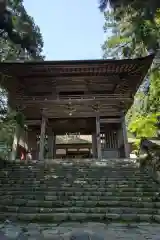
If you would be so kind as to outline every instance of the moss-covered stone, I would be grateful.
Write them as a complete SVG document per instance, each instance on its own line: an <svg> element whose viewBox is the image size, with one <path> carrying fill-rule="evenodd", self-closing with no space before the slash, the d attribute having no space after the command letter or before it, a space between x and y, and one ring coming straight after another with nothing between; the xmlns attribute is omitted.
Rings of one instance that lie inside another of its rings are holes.
<svg viewBox="0 0 160 240"><path fill-rule="evenodd" d="M160 202L160 196L158 195L159 187L149 174L128 161L129 166L124 166L123 162L116 164L111 167L107 165L101 167L83 162L83 166L78 167L79 162L67 167L61 163L53 163L46 167L41 163L34 164L17 162L14 166L4 166L11 174L9 179L4 173L0 178L0 219L4 219L9 217L13 217L20 221L35 222L50 222L73 221L104 221L108 222L112 221L117 222L126 221L133 222L140 221L153 222L158 220L152 216L159 216Z"/></svg>

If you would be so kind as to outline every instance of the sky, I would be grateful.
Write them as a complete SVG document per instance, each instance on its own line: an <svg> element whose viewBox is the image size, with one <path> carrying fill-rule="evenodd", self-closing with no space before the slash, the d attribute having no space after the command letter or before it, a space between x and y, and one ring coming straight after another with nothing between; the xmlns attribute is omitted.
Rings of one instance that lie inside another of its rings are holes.
<svg viewBox="0 0 160 240"><path fill-rule="evenodd" d="M44 43L44 55L46 56L46 60L54 60L97 59L102 58L102 53L101 46L105 40L103 29L104 22L104 18L103 14L99 12L98 5L98 0L33 0L24 0L24 5L29 15L34 17L35 22L40 28L43 37Z"/></svg>

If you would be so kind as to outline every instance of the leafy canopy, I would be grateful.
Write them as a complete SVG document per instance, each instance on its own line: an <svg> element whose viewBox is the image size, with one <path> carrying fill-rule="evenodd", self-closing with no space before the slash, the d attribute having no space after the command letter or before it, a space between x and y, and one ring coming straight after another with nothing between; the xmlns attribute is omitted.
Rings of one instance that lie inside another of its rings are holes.
<svg viewBox="0 0 160 240"><path fill-rule="evenodd" d="M43 46L43 40L40 31L39 27L35 24L34 20L26 11L22 0L9 0L6 6L5 4L3 9L0 4L0 61L17 61L21 60L25 61L34 60L43 60L44 58L42 54ZM19 112L14 111L8 107L8 96L7 91L0 86L0 158L8 155L7 151L9 151L12 143L15 126L17 121L22 125L24 124L23 117ZM8 76L0 75L0 82L8 80ZM9 17L5 19L6 22L2 21L5 15Z"/></svg>
<svg viewBox="0 0 160 240"><path fill-rule="evenodd" d="M23 0L13 0L5 1L7 0L2 0L0 3L0 36L4 38L3 39L7 40L9 39L15 45L19 48L19 51L24 50L22 51L27 51L27 53L35 59L38 58L42 58L41 53L43 46L43 42L39 27L35 24L33 18L27 14L27 13L23 4Z"/></svg>
<svg viewBox="0 0 160 240"><path fill-rule="evenodd" d="M106 39L102 47L104 55L104 58L113 58L117 59L143 57L153 52L158 53L160 41L160 1L137 1L139 0L132 1L118 0L116 1L110 1L112 8L112 10L104 12L105 22L104 27L104 31L111 34ZM157 58L137 93L133 104L127 115L127 122L129 131L135 134L136 137L146 136L147 137L156 136L157 127L153 124L156 122L156 118L160 111L160 78L159 55L157 54ZM104 5L103 11L106 6L107 1L101 1Z"/></svg>

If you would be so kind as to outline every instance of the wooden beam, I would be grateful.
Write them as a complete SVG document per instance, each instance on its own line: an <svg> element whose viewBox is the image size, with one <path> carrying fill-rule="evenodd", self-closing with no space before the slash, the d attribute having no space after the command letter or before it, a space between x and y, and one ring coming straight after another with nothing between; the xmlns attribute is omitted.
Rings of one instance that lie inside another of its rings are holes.
<svg viewBox="0 0 160 240"><path fill-rule="evenodd" d="M55 112L55 113L47 111L45 111L46 116L49 118L54 118L52 119L57 118L57 119L62 118L77 118L77 117L81 118L94 117L95 115L95 113L93 112L79 112L75 113L77 112L72 113L72 115L69 115L69 113L60 112L58 113ZM102 112L100 111L101 116L105 116L104 117L108 116L112 117L117 116L121 116L121 112L113 112L115 111L109 112Z"/></svg>
<svg viewBox="0 0 160 240"><path fill-rule="evenodd" d="M37 126L35 125L40 126L41 124L41 120L25 120L25 124L28 126L33 126L31 125Z"/></svg>
<svg viewBox="0 0 160 240"><path fill-rule="evenodd" d="M51 103L64 103L69 101L69 100L73 102L86 101L91 101L95 100L100 101L100 100L107 101L130 101L132 100L133 102L133 98L127 94L85 94L83 95L77 95L59 96L38 96L25 96L24 94L23 98L21 97L15 96L15 99L16 101L28 104L31 103L38 103L38 104L46 102L46 104Z"/></svg>
<svg viewBox="0 0 160 240"><path fill-rule="evenodd" d="M67 113L61 112L54 112L44 111L47 117L51 119L64 119L69 118L67 119L78 118L86 118L95 117L95 113L93 112L75 112L71 115L69 115L69 113L65 112ZM104 117L119 117L121 116L121 112L114 111L114 112L112 111L110 112L100 112L101 116ZM27 118L31 119L32 117L36 118L36 115L33 115L32 111L31 113L26 116ZM33 121L31 121L30 120L29 125L40 125L37 120L37 123ZM39 119L39 114L38 117ZM27 125L27 122L26 123Z"/></svg>
<svg viewBox="0 0 160 240"><path fill-rule="evenodd" d="M98 103L100 106L100 111L102 116L113 116L118 115L119 117L121 110L127 111L133 100L125 94L126 95L116 95L98 96L94 97L94 95L89 98L76 98L68 99L70 98L59 99L61 98L54 99L50 97L50 99L43 99L42 101L42 97L37 99L31 100L26 100L26 98L17 99L16 101L19 106L25 107L23 111L24 115L28 118L37 118L41 113L41 109L43 109L46 115L50 117L51 118L84 117L94 117L94 115L93 106ZM68 105L69 103L71 103L71 111ZM122 103L123 101L125 104L124 106ZM70 111L71 113L69 117L69 115Z"/></svg>
<svg viewBox="0 0 160 240"><path fill-rule="evenodd" d="M100 119L100 123L121 123L121 118L111 118L107 119L109 118L103 118L105 119Z"/></svg>

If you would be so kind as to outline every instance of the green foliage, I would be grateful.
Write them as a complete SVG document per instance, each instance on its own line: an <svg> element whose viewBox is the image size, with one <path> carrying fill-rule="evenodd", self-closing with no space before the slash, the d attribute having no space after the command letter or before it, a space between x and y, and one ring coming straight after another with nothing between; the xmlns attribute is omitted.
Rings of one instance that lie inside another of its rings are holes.
<svg viewBox="0 0 160 240"><path fill-rule="evenodd" d="M120 0L117 7L116 2L111 0L112 7L112 11L106 11L104 14L105 19L104 30L106 32L111 29L113 33L107 38L102 47L104 55L104 58L113 58L117 59L126 58L135 58L145 56L149 54L149 52L157 52L159 48L160 40L160 9L158 8L158 4L160 5L157 1L128 1ZM156 136L156 128L154 124L156 120L156 115L160 110L160 70L159 63L154 63L142 85L135 96L134 103L128 112L126 117L128 128L136 137L151 137ZM150 16L148 14L148 9L153 10L153 3L154 5L154 10ZM147 89L143 87L145 83L149 83L149 87ZM157 56L158 61L159 56Z"/></svg>
<svg viewBox="0 0 160 240"><path fill-rule="evenodd" d="M148 96L148 104L147 108L149 112L160 112L160 73L159 69L157 70L152 73L151 72L150 79L150 90Z"/></svg>
<svg viewBox="0 0 160 240"><path fill-rule="evenodd" d="M21 128L24 128L24 124L25 118L23 114L19 112L18 111L14 118L17 124L19 124Z"/></svg>
<svg viewBox="0 0 160 240"><path fill-rule="evenodd" d="M157 137L157 128L156 126L158 113L154 114L150 114L146 116L140 116L136 117L133 121L131 121L128 128L131 133L132 133L138 138L147 137L145 138Z"/></svg>
<svg viewBox="0 0 160 240"><path fill-rule="evenodd" d="M133 118L134 119L135 119L145 115L147 111L148 98L149 97L142 92L143 91L138 91L134 99L134 103L130 109L129 110L127 114L126 119L127 125L129 125L129 124Z"/></svg>
<svg viewBox="0 0 160 240"><path fill-rule="evenodd" d="M121 17L115 22L116 17L120 10L118 9L114 12L108 12L110 11L105 12L105 23L104 28L105 32L108 28L118 28L117 33L108 38L104 43L102 47L104 51L104 56L107 57L109 52L114 56L126 58L135 57L139 57L148 55L148 51L155 51L159 48L160 30L160 23L159 25L160 14L159 10L155 13L154 23L151 21L146 19L144 15L139 13L140 12L135 12L133 8L124 8L121 12Z"/></svg>
<svg viewBox="0 0 160 240"><path fill-rule="evenodd" d="M134 145L136 154L138 154L139 149L141 140L139 139L135 139L134 143L132 144Z"/></svg>
<svg viewBox="0 0 160 240"><path fill-rule="evenodd" d="M0 141L5 143L9 146L11 146L13 137L14 129L15 131L15 126L16 122L15 121L10 119L10 120L3 122L0 123Z"/></svg>
<svg viewBox="0 0 160 240"><path fill-rule="evenodd" d="M104 11L106 8L108 3L110 3L111 6L114 11L117 11L116 19L122 19L123 17L122 12L128 9L128 10L132 9L137 13L138 13L143 16L147 19L152 21L154 20L155 12L160 8L160 4L159 0L144 0L146 1L138 0L103 0L99 0L99 7L101 11Z"/></svg>
<svg viewBox="0 0 160 240"><path fill-rule="evenodd" d="M19 52L23 50L27 54L35 59L43 59L43 57L41 54L43 46L43 42L39 27L34 23L34 19L30 16L27 13L23 5L23 1L21 0L9 0L7 7L3 9L5 10L0 12L0 23L1 35L5 41L11 40L11 45L16 46Z"/></svg>
<svg viewBox="0 0 160 240"><path fill-rule="evenodd" d="M18 33L23 40L28 38L30 49L25 47L27 43L17 44L11 38L5 34L0 39L0 46L1 52L0 57L0 61L14 61L19 60L28 61L33 59L38 60L36 59L43 60L42 50L43 46L43 42L39 27L34 23L34 19L28 15L23 5L23 0L9 0L8 5L12 14L12 22L13 32ZM3 157L7 155L6 150L7 149L9 150L11 146L15 129L16 123L20 124L21 127L24 127L24 116L18 112L13 111L13 110L8 108L7 97L7 92L0 85L0 157ZM7 76L0 75L0 82L7 81Z"/></svg>
<svg viewBox="0 0 160 240"><path fill-rule="evenodd" d="M0 121L0 157L1 159L5 159L8 155L11 148L14 134L16 123L16 121L14 119L13 112L11 112L7 114L5 118L2 118L4 119Z"/></svg>

